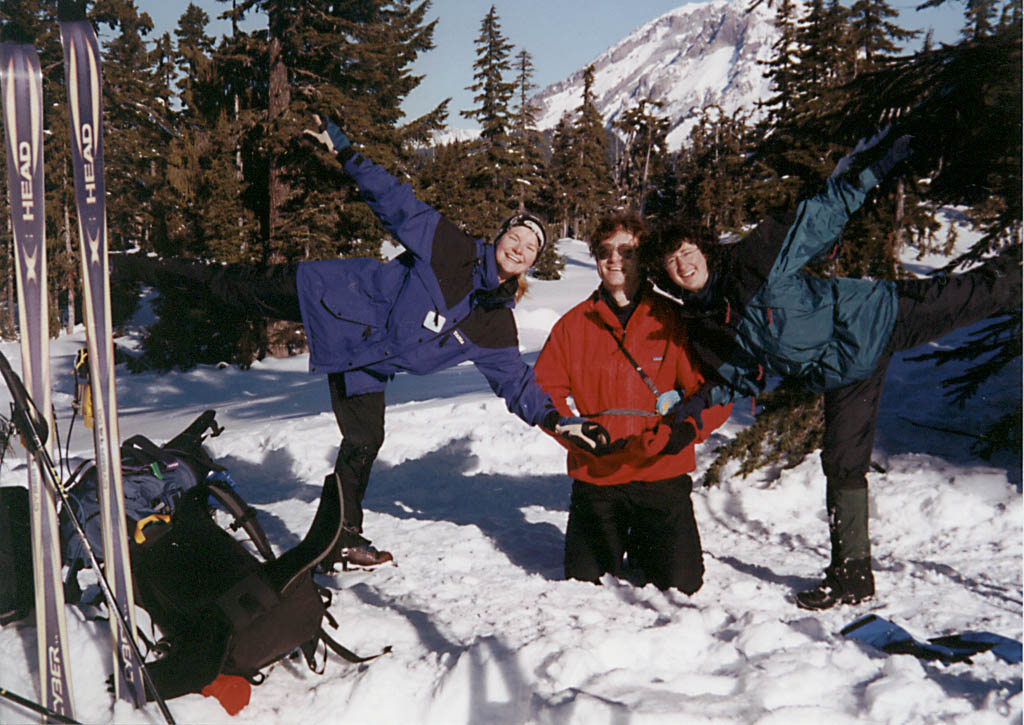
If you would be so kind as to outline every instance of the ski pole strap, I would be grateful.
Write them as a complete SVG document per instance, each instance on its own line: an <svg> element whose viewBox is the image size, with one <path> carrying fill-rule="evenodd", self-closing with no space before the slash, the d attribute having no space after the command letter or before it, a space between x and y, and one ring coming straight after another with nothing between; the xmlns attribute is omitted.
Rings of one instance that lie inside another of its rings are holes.
<svg viewBox="0 0 1024 725"><path fill-rule="evenodd" d="M644 382L654 395L656 400L660 396L660 392L657 388L652 380L626 348L622 339L616 335L613 329L605 323L606 328L616 342L620 350L640 376Z"/></svg>

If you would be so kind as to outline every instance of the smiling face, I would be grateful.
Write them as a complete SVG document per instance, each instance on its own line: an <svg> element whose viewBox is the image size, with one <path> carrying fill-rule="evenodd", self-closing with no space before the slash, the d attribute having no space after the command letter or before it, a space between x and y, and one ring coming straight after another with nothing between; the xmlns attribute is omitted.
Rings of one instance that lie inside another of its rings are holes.
<svg viewBox="0 0 1024 725"><path fill-rule="evenodd" d="M628 304L639 288L641 280L637 251L638 243L634 235L621 229L594 247L593 251L596 261L598 273L603 287L620 304Z"/></svg>
<svg viewBox="0 0 1024 725"><path fill-rule="evenodd" d="M524 226L513 226L500 237L495 246L495 256L498 269L499 280L503 282L512 277L524 274L533 264L536 260L539 247L539 238L533 231Z"/></svg>
<svg viewBox="0 0 1024 725"><path fill-rule="evenodd" d="M691 242L684 240L674 252L666 256L663 261L665 270L672 281L682 289L689 292L699 292L707 283L709 276L709 271L706 257L699 247Z"/></svg>

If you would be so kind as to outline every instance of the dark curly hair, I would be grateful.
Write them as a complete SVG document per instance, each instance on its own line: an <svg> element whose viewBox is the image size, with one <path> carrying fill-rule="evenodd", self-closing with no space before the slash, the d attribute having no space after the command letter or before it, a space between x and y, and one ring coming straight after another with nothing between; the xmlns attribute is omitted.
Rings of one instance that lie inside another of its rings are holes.
<svg viewBox="0 0 1024 725"><path fill-rule="evenodd" d="M621 230L633 236L637 241L638 246L642 251L648 238L647 226L640 216L636 211L628 210L611 213L601 217L588 243L592 257L599 245Z"/></svg>
<svg viewBox="0 0 1024 725"><path fill-rule="evenodd" d="M664 267L664 259L676 250L685 241L695 244L708 260L709 265L713 265L720 247L712 233L704 226L691 217L679 216L654 225L649 236L649 242L641 248L641 262L644 272L650 280L665 290L672 290L675 286L668 277Z"/></svg>

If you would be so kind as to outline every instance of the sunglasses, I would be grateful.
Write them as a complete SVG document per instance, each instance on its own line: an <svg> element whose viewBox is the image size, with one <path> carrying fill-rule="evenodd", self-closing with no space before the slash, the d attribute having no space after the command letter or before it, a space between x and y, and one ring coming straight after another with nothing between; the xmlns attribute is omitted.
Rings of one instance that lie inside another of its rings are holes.
<svg viewBox="0 0 1024 725"><path fill-rule="evenodd" d="M622 260L627 261L632 260L635 256L637 252L636 246L630 245L623 245L615 247L599 246L594 251L595 258L602 261L609 259L617 251Z"/></svg>

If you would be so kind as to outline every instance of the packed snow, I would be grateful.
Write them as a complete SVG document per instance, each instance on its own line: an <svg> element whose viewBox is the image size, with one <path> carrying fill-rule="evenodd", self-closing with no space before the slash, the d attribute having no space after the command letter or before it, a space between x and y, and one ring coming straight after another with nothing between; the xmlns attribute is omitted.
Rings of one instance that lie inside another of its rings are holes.
<svg viewBox="0 0 1024 725"><path fill-rule="evenodd" d="M876 599L815 614L795 608L793 591L816 583L829 553L818 455L789 470L763 470L692 494L704 545L705 585L692 597L606 576L601 586L562 579L561 561L570 489L562 447L508 413L472 365L426 377L398 376L388 390L387 434L365 502L367 535L395 555L397 565L318 578L335 592L330 611L341 624L335 638L363 655L393 649L365 666L350 666L332 655L323 674L310 672L301 658L277 663L238 716L229 716L215 699L191 694L167 703L178 723L577 723L581 725L640 723L1020 723L1023 711L1021 669L984 652L967 664L946 665L876 651L840 636L839 629L870 611L893 620L921 639L973 629L1022 638L1022 487L1020 458L1010 454L989 462L970 454L971 435L1016 406L1022 384L1019 363L992 381L963 410L945 401L939 382L958 369L905 360L922 349L897 357L889 374L874 457L881 470L870 473ZM323 376L309 376L306 356L257 362L249 370L204 365L187 372L130 374L118 367L121 436L142 433L162 443L207 408L215 408L225 432L207 443L252 504L277 551L287 550L305 535L339 442ZM162 723L155 705L141 711L111 700L104 681L111 670L108 626L67 607L75 715L85 723ZM556 282L535 281L517 313L524 356L532 363L554 321L596 287L598 276L582 242L562 240L566 278ZM0 630L0 688L39 699L34 622L31 618ZM70 417L73 355L84 339L81 331L51 342L56 412L63 431ZM714 448L751 421L750 406L741 402L730 420L698 453L699 475L712 460ZM3 460L2 485L25 485L24 452L18 447ZM0 699L0 723L36 723L37 716ZM91 434L76 423L70 447L73 460L91 456ZM118 345L137 348L140 330L132 327ZM19 369L18 345L9 341L0 347ZM908 255L917 270L942 262ZM963 331L935 344L946 348L963 339Z"/></svg>

